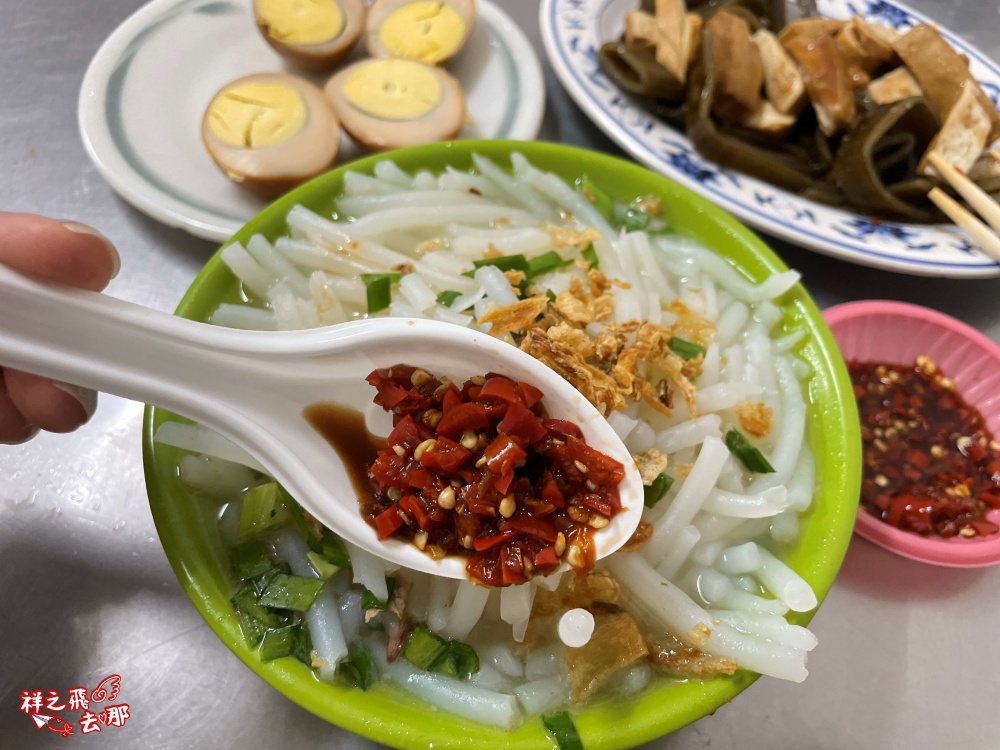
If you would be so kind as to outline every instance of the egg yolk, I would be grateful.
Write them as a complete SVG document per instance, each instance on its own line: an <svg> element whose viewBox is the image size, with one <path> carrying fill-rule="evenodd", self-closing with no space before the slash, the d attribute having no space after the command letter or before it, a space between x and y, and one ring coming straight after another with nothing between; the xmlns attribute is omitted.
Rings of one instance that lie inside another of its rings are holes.
<svg viewBox="0 0 1000 750"><path fill-rule="evenodd" d="M379 29L379 42L393 56L415 59L432 64L451 57L465 36L465 23L453 8L442 2L418 1L406 4L390 14Z"/></svg>
<svg viewBox="0 0 1000 750"><path fill-rule="evenodd" d="M344 24L343 13L335 0L258 0L258 12L261 20L268 28L267 34L278 41L293 44L313 44L325 42L335 37L342 31Z"/></svg>
<svg viewBox="0 0 1000 750"><path fill-rule="evenodd" d="M245 83L225 90L215 97L209 107L209 127L214 136L228 145L253 149L276 145L289 139L302 130L306 122L307 114L306 105L300 93L289 86L273 83Z"/></svg>
<svg viewBox="0 0 1000 750"><path fill-rule="evenodd" d="M372 116L388 120L409 120L419 118L432 110L440 103L442 95L441 85L431 68L409 60L388 58L377 60L360 66L346 77L342 86L342 94L354 107Z"/></svg>

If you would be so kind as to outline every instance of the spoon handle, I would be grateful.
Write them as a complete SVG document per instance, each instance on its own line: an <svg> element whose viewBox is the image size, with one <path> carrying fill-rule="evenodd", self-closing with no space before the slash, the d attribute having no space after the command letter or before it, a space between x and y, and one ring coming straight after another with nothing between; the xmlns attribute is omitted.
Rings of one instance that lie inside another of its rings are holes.
<svg viewBox="0 0 1000 750"><path fill-rule="evenodd" d="M37 282L0 264L0 364L166 408L197 420L214 399L226 401L227 373L266 366L225 347L226 332L119 299L89 291Z"/></svg>

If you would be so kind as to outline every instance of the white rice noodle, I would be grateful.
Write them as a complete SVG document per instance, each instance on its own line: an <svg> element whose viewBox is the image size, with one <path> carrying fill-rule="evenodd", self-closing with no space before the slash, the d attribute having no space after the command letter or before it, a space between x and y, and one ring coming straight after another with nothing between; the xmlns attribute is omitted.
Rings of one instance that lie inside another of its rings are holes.
<svg viewBox="0 0 1000 750"><path fill-rule="evenodd" d="M339 615L345 640L350 644L358 638L364 624L363 593L350 588L340 594Z"/></svg>
<svg viewBox="0 0 1000 750"><path fill-rule="evenodd" d="M487 200L495 202L504 201L504 196L496 184L483 175L476 175L458 171L449 166L437 179L438 188L443 191L452 191L477 192Z"/></svg>
<svg viewBox="0 0 1000 750"><path fill-rule="evenodd" d="M816 607L818 603L817 598L808 583L789 567L764 548L760 548L761 565L754 574L767 590L793 610L797 612L805 612L810 611Z"/></svg>
<svg viewBox="0 0 1000 750"><path fill-rule="evenodd" d="M395 185L406 190L412 189L412 179L410 175L403 170L391 160L385 159L377 163L373 170L375 177L387 183Z"/></svg>
<svg viewBox="0 0 1000 750"><path fill-rule="evenodd" d="M476 205L439 206L435 208L411 207L391 208L369 214L345 227L353 240L368 238L390 230L409 230L439 226L449 222L482 226L491 224L499 220L514 226L530 226L536 223L536 218L527 212L507 206L484 203Z"/></svg>
<svg viewBox="0 0 1000 750"><path fill-rule="evenodd" d="M711 491L703 506L704 511L721 515L745 518L764 518L773 516L786 509L789 505L788 493L784 486L777 486L766 489L758 494L737 494L716 488Z"/></svg>
<svg viewBox="0 0 1000 750"><path fill-rule="evenodd" d="M709 610L712 616L727 623L743 633L766 639L796 649L811 651L818 643L816 636L804 627L790 624L781 617L771 615L725 610Z"/></svg>
<svg viewBox="0 0 1000 750"><path fill-rule="evenodd" d="M701 289L704 300L704 314L711 320L716 320L719 315L719 304L716 284L708 272L701 275Z"/></svg>
<svg viewBox="0 0 1000 750"><path fill-rule="evenodd" d="M666 579L673 579L685 564L692 550L700 540L702 534L694 525L688 525L683 528L676 538L673 545L655 570Z"/></svg>
<svg viewBox="0 0 1000 750"><path fill-rule="evenodd" d="M674 236L658 236L653 241L667 256L693 259L714 278L716 282L736 298L749 303L779 298L799 281L801 275L791 270L772 274L760 284L755 284L744 277L738 270L722 257L690 240Z"/></svg>
<svg viewBox="0 0 1000 750"><path fill-rule="evenodd" d="M298 330L319 327L321 324L315 304L310 300L301 299L288 292L274 296L272 304L278 330Z"/></svg>
<svg viewBox="0 0 1000 750"><path fill-rule="evenodd" d="M524 678L524 663L514 652L510 646L501 642L494 642L480 646L478 650L481 662L491 665L503 675L519 680Z"/></svg>
<svg viewBox="0 0 1000 750"><path fill-rule="evenodd" d="M735 300L724 308L716 323L716 335L715 340L721 349L725 349L734 343L738 335L742 331L750 317L749 307L741 301Z"/></svg>
<svg viewBox="0 0 1000 750"><path fill-rule="evenodd" d="M333 325L345 322L350 318L345 310L330 276L321 271L314 271L309 278L309 287L319 320L322 325Z"/></svg>
<svg viewBox="0 0 1000 750"><path fill-rule="evenodd" d="M260 265L246 249L240 243L232 243L221 250L221 259L249 292L258 297L266 299L272 287L278 280L276 276Z"/></svg>
<svg viewBox="0 0 1000 750"><path fill-rule="evenodd" d="M763 393L763 388L757 383L741 383L732 382L728 383L720 383L697 391L696 407L699 414L715 412L734 407L741 402L747 399L759 396Z"/></svg>
<svg viewBox="0 0 1000 750"><path fill-rule="evenodd" d="M646 422L640 420L625 442L626 446L631 453L639 453L648 450L654 446L657 438L654 429Z"/></svg>
<svg viewBox="0 0 1000 750"><path fill-rule="evenodd" d="M337 212L355 217L360 217L375 212L391 208L410 207L435 208L443 204L452 205L471 205L487 203L482 198L466 191L439 190L435 185L435 189L378 195L347 195L337 200Z"/></svg>
<svg viewBox="0 0 1000 750"><path fill-rule="evenodd" d="M806 407L802 394L790 365L784 357L779 357L775 362L775 371L778 389L781 396L781 420L777 427L773 451L767 457L775 472L763 474L749 484L748 493L754 494L778 485L787 484L795 468L799 452L805 440Z"/></svg>
<svg viewBox="0 0 1000 750"><path fill-rule="evenodd" d="M286 217L286 222L292 231L293 236L299 239L306 238L314 242L336 247L346 246L352 239L351 224L331 221L321 216L298 203L292 207Z"/></svg>
<svg viewBox="0 0 1000 750"><path fill-rule="evenodd" d="M534 167L521 153L511 153L511 162L515 173L539 192L546 196L585 226L595 227L607 238L614 237L614 231L597 209L581 194L570 186L555 174L543 172Z"/></svg>
<svg viewBox="0 0 1000 750"><path fill-rule="evenodd" d="M609 425L615 432L618 437L624 442L636 427L639 421L626 415L621 410L611 411L607 418Z"/></svg>
<svg viewBox="0 0 1000 750"><path fill-rule="evenodd" d="M456 582L451 579L435 576L431 579L430 590L427 601L427 624L431 630L438 632L446 627L450 619L450 603L454 600Z"/></svg>
<svg viewBox="0 0 1000 750"><path fill-rule="evenodd" d="M421 170L414 175L412 182L413 189L419 191L425 191L437 188L437 179L434 174L427 170Z"/></svg>
<svg viewBox="0 0 1000 750"><path fill-rule="evenodd" d="M458 313L451 309L438 306L431 311L431 317L437 320L465 327L471 326L475 319L470 315Z"/></svg>
<svg viewBox="0 0 1000 750"><path fill-rule="evenodd" d="M708 346L702 362L702 370L697 382L699 388L715 385L719 382L721 369L720 354L720 347L716 342L712 342Z"/></svg>
<svg viewBox="0 0 1000 750"><path fill-rule="evenodd" d="M783 354L791 350L806 338L807 334L805 330L799 329L791 332L785 335L772 340L772 350L777 354Z"/></svg>
<svg viewBox="0 0 1000 750"><path fill-rule="evenodd" d="M500 596L501 619L514 627L514 639L519 642L523 639L524 631L529 620L535 591L535 587L530 584L522 584L508 586L501 589Z"/></svg>
<svg viewBox="0 0 1000 750"><path fill-rule="evenodd" d="M715 484L724 461L730 453L720 438L708 436L703 442L701 450L695 463L663 517L655 523L652 534L642 551L651 565L658 565L666 556L681 530L689 524L697 513Z"/></svg>
<svg viewBox="0 0 1000 750"><path fill-rule="evenodd" d="M247 467L239 464L205 455L184 454L178 464L178 476L185 485L194 491L216 498L228 498L237 496L243 491L258 484L257 475Z"/></svg>
<svg viewBox="0 0 1000 750"><path fill-rule="evenodd" d="M469 634L480 619L491 592L489 588L478 586L469 581L460 581L455 598L449 610L447 624L440 631L442 635L452 638L463 639Z"/></svg>
<svg viewBox="0 0 1000 750"><path fill-rule="evenodd" d="M223 436L202 426L175 422L165 422L157 429L153 441L195 453L205 454L220 459L237 463L267 474L267 470L254 458L242 448Z"/></svg>
<svg viewBox="0 0 1000 750"><path fill-rule="evenodd" d="M318 670L321 679L328 682L333 681L337 663L346 655L348 650L339 614L339 605L331 587L326 584L305 614L315 654L320 663ZM293 529L284 527L269 533L268 540L276 556L288 563L296 576L312 578L320 577L307 558L309 549L304 539Z"/></svg>
<svg viewBox="0 0 1000 750"><path fill-rule="evenodd" d="M384 601L388 598L388 590L385 577L386 573L386 563L383 559L376 556L364 549L344 540L345 547L347 548L353 571L353 581L371 592L376 599Z"/></svg>
<svg viewBox="0 0 1000 750"><path fill-rule="evenodd" d="M356 243L352 243L343 251L354 257L377 265L388 271L398 271L402 268L412 263L413 259L410 255L397 251L376 240L370 239L359 239Z"/></svg>
<svg viewBox="0 0 1000 750"><path fill-rule="evenodd" d="M664 300L669 301L676 297L676 293L656 261L648 236L645 232L636 232L626 235L635 256L640 273L648 278L654 291Z"/></svg>
<svg viewBox="0 0 1000 750"><path fill-rule="evenodd" d="M736 589L729 577L710 567L706 567L697 572L694 586L700 598L707 604L722 600Z"/></svg>
<svg viewBox="0 0 1000 750"><path fill-rule="evenodd" d="M517 700L513 695L493 692L447 676L427 673L416 669L404 659L397 659L390 664L385 664L385 674L394 682L417 697L439 706L448 711L473 721L507 730L513 730L521 720Z"/></svg>
<svg viewBox="0 0 1000 750"><path fill-rule="evenodd" d="M220 537L223 542L228 545L233 545L238 542L240 521L242 512L243 497L239 496L234 499L226 505L219 516L219 527Z"/></svg>
<svg viewBox="0 0 1000 750"><path fill-rule="evenodd" d="M423 280L418 274L412 273L402 276L399 282L399 291L414 308L422 312L436 305L436 294Z"/></svg>
<svg viewBox="0 0 1000 750"><path fill-rule="evenodd" d="M277 330L277 324L273 311L241 304L222 303L214 310L209 319L210 324L225 327L244 330L263 330L270 331Z"/></svg>
<svg viewBox="0 0 1000 750"><path fill-rule="evenodd" d="M762 386L764 395L769 396L776 395L776 377L773 364L774 360L771 348L771 340L762 331L747 336L745 343L748 361L755 367L757 374L756 381Z"/></svg>
<svg viewBox="0 0 1000 750"><path fill-rule="evenodd" d="M263 235L254 234L248 242L246 248L249 253L260 265L285 284L296 297L309 297L309 289L306 277L300 272L282 255L276 252Z"/></svg>
<svg viewBox="0 0 1000 750"><path fill-rule="evenodd" d="M515 689L514 693L526 715L534 716L569 703L569 688L566 680L562 675L541 680L525 683Z"/></svg>
<svg viewBox="0 0 1000 750"><path fill-rule="evenodd" d="M783 616L791 609L783 602L777 599L770 599L738 589L732 592L725 598L716 603L720 608Z"/></svg>
<svg viewBox="0 0 1000 750"><path fill-rule="evenodd" d="M385 267L350 255L340 250L335 251L306 240L283 237L275 241L275 249L295 264L308 270L321 270L347 277L353 277L358 274L381 272L387 270ZM350 279L361 285L360 279Z"/></svg>
<svg viewBox="0 0 1000 750"><path fill-rule="evenodd" d="M796 511L788 510L773 517L768 530L772 539L779 544L785 544L790 543L798 538L800 529L799 515Z"/></svg>
<svg viewBox="0 0 1000 750"><path fill-rule="evenodd" d="M511 288L510 283L502 271L494 266L487 265L476 269L474 276L475 280L483 289L488 299L497 306L505 306L517 302L518 298Z"/></svg>
<svg viewBox="0 0 1000 750"><path fill-rule="evenodd" d="M671 454L683 449L699 445L708 437L721 437L721 417L717 414L706 414L696 418L665 429L656 436L656 447L664 453Z"/></svg>
<svg viewBox="0 0 1000 750"><path fill-rule="evenodd" d="M789 354L787 357L794 374L797 379L801 381L806 379L812 374L813 370L812 366L807 362L800 358Z"/></svg>
<svg viewBox="0 0 1000 750"><path fill-rule="evenodd" d="M731 575L751 573L757 570L761 564L761 558L758 547L753 541L744 544L730 547L724 550L719 561L719 566L722 571Z"/></svg>
<svg viewBox="0 0 1000 750"><path fill-rule="evenodd" d="M393 317L418 318L426 318L427 316L421 311L415 308L404 300L396 299L391 302L388 309L389 315Z"/></svg>
<svg viewBox="0 0 1000 750"><path fill-rule="evenodd" d="M789 509L800 513L808 510L812 503L815 491L815 463L813 454L808 445L802 445L791 477L787 483L787 487L789 502Z"/></svg>
<svg viewBox="0 0 1000 750"><path fill-rule="evenodd" d="M644 301L642 292L635 287L629 288L613 287L610 292L614 302L614 323L620 323L643 318Z"/></svg>
<svg viewBox="0 0 1000 750"><path fill-rule="evenodd" d="M456 231L450 242L451 250L460 255L476 259L482 258L491 248L505 255L520 254L531 257L552 249L552 242L548 233L534 227L483 231L473 230L461 234Z"/></svg>
<svg viewBox="0 0 1000 750"><path fill-rule="evenodd" d="M779 307L769 300L765 300L756 305L753 312L753 320L760 324L763 329L768 335L781 319L783 315Z"/></svg>
<svg viewBox="0 0 1000 750"><path fill-rule="evenodd" d="M474 154L473 160L478 170L495 184L510 201L532 212L541 219L551 221L557 220L559 216L558 203L551 201L539 191L510 175L488 159Z"/></svg>
<svg viewBox="0 0 1000 750"><path fill-rule="evenodd" d="M505 676L491 666L480 661L479 671L472 675L468 680L470 684L483 689L499 693L512 693L518 682Z"/></svg>
<svg viewBox="0 0 1000 750"><path fill-rule="evenodd" d="M562 675L564 660L564 648L560 641L547 645L539 645L528 651L525 657L525 664L524 677L529 681L538 681Z"/></svg>
<svg viewBox="0 0 1000 750"><path fill-rule="evenodd" d="M344 193L350 195L381 195L400 194L404 192L404 188L369 175L350 170L344 173Z"/></svg>

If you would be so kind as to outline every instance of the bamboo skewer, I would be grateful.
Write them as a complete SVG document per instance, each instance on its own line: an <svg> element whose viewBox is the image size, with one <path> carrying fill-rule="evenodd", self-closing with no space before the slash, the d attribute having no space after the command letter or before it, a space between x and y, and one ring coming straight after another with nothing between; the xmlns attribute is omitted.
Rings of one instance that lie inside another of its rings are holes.
<svg viewBox="0 0 1000 750"><path fill-rule="evenodd" d="M928 198L957 225L966 230L994 260L1000 261L1000 236L995 232L1000 232L1000 205L961 172L938 155L933 153L928 156L928 160L941 175L979 214L990 226L982 222L966 209L938 188L933 188L928 194Z"/></svg>

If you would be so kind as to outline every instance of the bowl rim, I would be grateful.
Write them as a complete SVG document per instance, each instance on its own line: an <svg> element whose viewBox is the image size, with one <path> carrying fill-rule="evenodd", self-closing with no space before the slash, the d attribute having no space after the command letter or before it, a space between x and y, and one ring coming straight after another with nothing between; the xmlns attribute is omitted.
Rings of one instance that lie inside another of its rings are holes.
<svg viewBox="0 0 1000 750"><path fill-rule="evenodd" d="M969 539L925 537L893 527L870 514L859 503L855 533L873 543L905 558L941 567L966 568L985 567L1000 564L1000 533L984 538ZM861 300L836 305L824 310L824 317L836 339L838 325L852 321L864 320L886 322L894 318L917 321L938 327L949 335L967 340L1000 367L1000 345L970 325L943 312L912 303L890 300ZM846 360L851 354L842 350Z"/></svg>
<svg viewBox="0 0 1000 750"><path fill-rule="evenodd" d="M523 750L552 745L536 719L510 734L439 711L427 711L427 705L392 687L364 693L318 682L304 664L263 663L235 632L235 620L227 598L222 609L203 559L212 550L198 549L192 559L191 545L205 545L207 533L170 500L190 501L190 494L178 493L175 471L165 461L172 451L151 441L157 425L167 417L163 410L146 407L143 448L147 487L154 521L169 561L190 599L217 636L257 675L307 710L354 733L400 748L489 746ZM563 144L536 142L464 140L421 146L369 157L341 166L300 187L272 204L224 244L246 240L252 233L275 231L292 205L306 201L318 191L338 189L345 170L371 170L376 162L390 157L406 169L441 169L476 152L497 161L518 151L543 168L581 176L598 171L608 180L629 187L631 197L649 190L677 209L680 227L697 227L688 233L714 235L719 254L735 261L745 276L755 281L788 268L762 240L728 213L670 179L624 159ZM820 439L816 466L824 466L814 502L799 539L785 559L811 583L821 603L844 559L854 523L854 503L860 483L860 430L846 366L815 302L799 282L780 301L787 321L805 330L809 364L816 370L808 388L810 438ZM610 700L571 714L589 750L613 750L630 747L658 738L712 713L756 680L758 675L740 669L733 677L658 686L624 700ZM194 318L200 299L222 285L221 276L232 286L232 277L216 252L189 288L177 308L177 314ZM788 618L794 624L807 625L815 610ZM190 525L191 537L183 538L183 524ZM394 716L393 723L381 723L384 715ZM669 691L670 711L662 712Z"/></svg>

